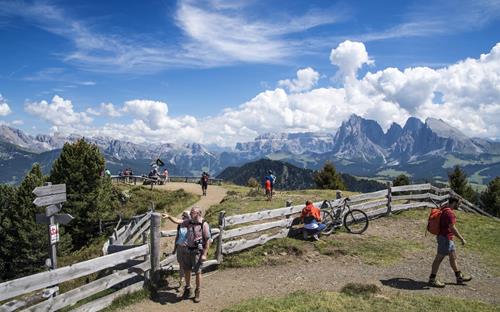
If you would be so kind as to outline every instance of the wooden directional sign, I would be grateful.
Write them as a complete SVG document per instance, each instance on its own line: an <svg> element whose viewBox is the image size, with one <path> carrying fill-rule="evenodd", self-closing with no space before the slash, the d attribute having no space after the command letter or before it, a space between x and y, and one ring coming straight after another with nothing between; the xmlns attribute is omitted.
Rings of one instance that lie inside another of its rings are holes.
<svg viewBox="0 0 500 312"><path fill-rule="evenodd" d="M60 206L62 205L51 205L46 207L46 216L48 216L48 217L53 215L60 211Z"/></svg>
<svg viewBox="0 0 500 312"><path fill-rule="evenodd" d="M34 189L32 193L39 197L57 194L66 193L66 185L64 184L58 184L54 185L49 185L37 187Z"/></svg>
<svg viewBox="0 0 500 312"><path fill-rule="evenodd" d="M61 203L66 201L66 193L59 193L61 194L48 195L50 196L37 197L32 203L39 207L42 206L46 206Z"/></svg>
<svg viewBox="0 0 500 312"><path fill-rule="evenodd" d="M67 224L71 222L74 218L69 214L55 214L54 217L54 223L65 224ZM36 214L36 223L41 224L49 224L50 222L50 217L48 217L44 214Z"/></svg>

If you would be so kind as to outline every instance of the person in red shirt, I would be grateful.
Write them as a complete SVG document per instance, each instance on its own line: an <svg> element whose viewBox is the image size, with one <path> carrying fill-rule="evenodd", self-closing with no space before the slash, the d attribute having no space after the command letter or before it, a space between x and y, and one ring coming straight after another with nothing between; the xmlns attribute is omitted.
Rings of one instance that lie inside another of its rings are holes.
<svg viewBox="0 0 500 312"><path fill-rule="evenodd" d="M442 208L440 219L440 232L437 236L437 253L433 262L431 274L429 278L429 285L435 287L445 287L445 284L437 280L436 276L442 261L446 256L449 256L450 265L455 273L457 284L461 285L473 278L473 277L465 275L458 269L457 262L457 258L455 249L454 238L456 235L461 241L463 246L467 243L456 227L456 216L454 212L460 205L460 200L455 197L450 197L447 207Z"/></svg>
<svg viewBox="0 0 500 312"><path fill-rule="evenodd" d="M271 181L268 179L266 179L265 182L265 189L268 202L269 200L270 202L272 198L272 194Z"/></svg>
<svg viewBox="0 0 500 312"><path fill-rule="evenodd" d="M301 218L304 224L304 239L307 239L308 233L313 234L313 239L317 241L319 238L318 236L320 232L324 230L326 226L325 224L321 223L321 214L320 209L314 206L312 202L308 200L305 204L307 205L302 209Z"/></svg>

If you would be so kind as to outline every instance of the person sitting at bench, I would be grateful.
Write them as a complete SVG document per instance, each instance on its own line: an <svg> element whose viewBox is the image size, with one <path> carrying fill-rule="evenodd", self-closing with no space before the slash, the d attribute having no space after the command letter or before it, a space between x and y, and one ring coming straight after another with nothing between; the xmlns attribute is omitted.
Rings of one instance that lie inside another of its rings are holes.
<svg viewBox="0 0 500 312"><path fill-rule="evenodd" d="M312 234L314 240L318 241L320 232L324 230L326 226L321 221L321 216L320 209L313 205L312 201L307 200L305 204L306 206L302 209L301 218L304 224L303 235L304 235L304 239L308 239L308 234Z"/></svg>

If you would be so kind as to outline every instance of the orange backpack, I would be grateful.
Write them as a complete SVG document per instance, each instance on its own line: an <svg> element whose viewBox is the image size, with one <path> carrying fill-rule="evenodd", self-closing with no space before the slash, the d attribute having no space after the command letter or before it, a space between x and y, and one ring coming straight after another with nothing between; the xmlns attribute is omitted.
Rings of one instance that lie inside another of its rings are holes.
<svg viewBox="0 0 500 312"><path fill-rule="evenodd" d="M435 235L439 235L440 231L440 218L444 209L450 209L446 207L444 208L432 208L428 219L427 231Z"/></svg>

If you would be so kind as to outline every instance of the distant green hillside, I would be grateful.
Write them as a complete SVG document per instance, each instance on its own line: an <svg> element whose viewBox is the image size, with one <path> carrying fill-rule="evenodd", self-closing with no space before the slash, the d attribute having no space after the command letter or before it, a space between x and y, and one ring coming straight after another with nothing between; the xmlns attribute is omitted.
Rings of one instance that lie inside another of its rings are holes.
<svg viewBox="0 0 500 312"><path fill-rule="evenodd" d="M268 175L268 170L272 170L277 177L276 188L285 190L314 188L316 186L313 179L314 170L300 168L286 162L267 159L261 159L257 161L247 163L240 167L229 167L222 171L217 177L234 183L238 185L247 185L249 178L254 178L263 185L265 176ZM373 180L361 179L348 174L341 174L348 190L358 192L369 192L384 189L384 184Z"/></svg>

